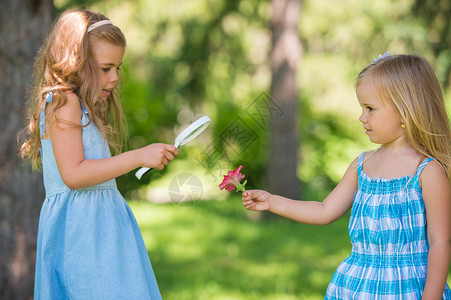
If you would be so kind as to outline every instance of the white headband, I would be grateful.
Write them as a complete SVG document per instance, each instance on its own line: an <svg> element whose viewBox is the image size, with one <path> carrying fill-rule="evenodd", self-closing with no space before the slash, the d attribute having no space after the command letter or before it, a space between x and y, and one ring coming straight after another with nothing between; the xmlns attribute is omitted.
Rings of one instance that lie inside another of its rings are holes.
<svg viewBox="0 0 451 300"><path fill-rule="evenodd" d="M88 33L93 30L101 26L109 24L109 25L113 25L111 21L109 20L101 20L103 21L99 21L95 23L94 23L88 27L87 31Z"/></svg>

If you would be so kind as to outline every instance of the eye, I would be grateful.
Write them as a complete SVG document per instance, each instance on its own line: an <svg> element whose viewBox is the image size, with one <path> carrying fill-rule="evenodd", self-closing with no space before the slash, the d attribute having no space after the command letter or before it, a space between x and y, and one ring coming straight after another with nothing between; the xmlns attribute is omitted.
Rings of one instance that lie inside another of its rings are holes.
<svg viewBox="0 0 451 300"><path fill-rule="evenodd" d="M109 68L102 68L102 71L106 73L107 72L111 69Z"/></svg>
<svg viewBox="0 0 451 300"><path fill-rule="evenodd" d="M374 108L370 106L365 105L365 106L362 107L363 109L369 111L370 112L374 110Z"/></svg>

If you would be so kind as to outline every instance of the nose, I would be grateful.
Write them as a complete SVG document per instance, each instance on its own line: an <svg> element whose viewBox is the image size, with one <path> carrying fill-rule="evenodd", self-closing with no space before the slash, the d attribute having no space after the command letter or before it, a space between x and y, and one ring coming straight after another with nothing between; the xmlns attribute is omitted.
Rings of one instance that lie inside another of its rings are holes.
<svg viewBox="0 0 451 300"><path fill-rule="evenodd" d="M110 83L117 83L119 79L118 72L117 70L113 70L115 71L111 72L111 75L109 79Z"/></svg>
<svg viewBox="0 0 451 300"><path fill-rule="evenodd" d="M363 123L366 123L367 117L365 111L366 110L362 110L362 113L360 114L359 121Z"/></svg>

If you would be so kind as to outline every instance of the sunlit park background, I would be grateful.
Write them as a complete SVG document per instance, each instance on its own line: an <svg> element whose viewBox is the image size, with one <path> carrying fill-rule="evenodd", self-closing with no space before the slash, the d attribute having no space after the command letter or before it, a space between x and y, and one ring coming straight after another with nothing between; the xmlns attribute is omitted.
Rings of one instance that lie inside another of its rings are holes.
<svg viewBox="0 0 451 300"><path fill-rule="evenodd" d="M255 0L97 0L86 1L54 0L58 13L68 8L85 8L102 12L125 32L128 44L123 63L123 83L121 97L128 124L128 149L140 147L156 142L172 143L175 137L182 129L202 115L209 115L212 122L207 130L198 138L180 149L180 155L162 171L153 170L140 181L131 173L117 179L118 185L134 211L142 232L164 300L203 299L322 299L329 281L339 263L350 254L351 247L347 233L349 214L329 226L309 226L261 213L249 213L242 207L239 194L220 191L218 187L223 174L241 164L248 183L246 188L267 188L268 144L268 118L283 118L287 112L282 110L271 97L271 69L269 60L272 44L272 34L269 22L272 12L271 1ZM449 15L451 0L302 0L298 31L302 47L297 69L297 109L298 155L297 176L301 183L300 200L322 200L337 183L349 164L360 152L377 147L370 144L358 119L360 110L354 91L355 76L378 55L388 50L394 53L416 53L426 57L434 68L444 91L448 109L451 109L450 90L451 43Z"/></svg>
<svg viewBox="0 0 451 300"><path fill-rule="evenodd" d="M124 81L121 95L129 126L129 148L137 148L153 142L172 143L176 135L199 116L208 114L213 122L204 134L181 149L179 157L163 171L154 171L139 181L131 174L118 179L119 187L129 201L139 222L164 299L321 299L336 267L351 252L347 231L348 215L330 226L318 227L300 224L279 218L262 218L260 213L249 213L241 206L239 195L218 190L223 174L241 164L248 180L248 188L263 188L267 186L265 171L269 158L267 148L268 130L255 113L263 117L283 117L284 112L272 106L266 114L260 110L263 103L272 103L270 92L271 74L269 59L271 48L271 1L182 0L150 1L90 1L80 4L62 0L55 0L56 8L83 7L101 11L124 31L128 44L123 66ZM435 69L449 101L450 39L442 39L441 27L449 26L449 16L430 15L434 1L394 0L371 1L361 0L307 0L302 2L298 28L302 46L302 54L298 69L298 101L299 163L297 174L302 184L302 199L322 200L338 181L351 161L361 152L376 147L369 143L358 120L360 109L354 93L354 80L359 71L381 53L389 50L393 53L417 53L427 57ZM244 135L230 133L230 128L245 131Z"/></svg>

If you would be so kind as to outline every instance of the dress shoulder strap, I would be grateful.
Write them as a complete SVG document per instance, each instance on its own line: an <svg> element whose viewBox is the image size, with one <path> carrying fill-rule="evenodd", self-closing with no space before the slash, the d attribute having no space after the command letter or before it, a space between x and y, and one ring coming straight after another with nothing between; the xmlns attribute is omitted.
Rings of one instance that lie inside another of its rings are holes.
<svg viewBox="0 0 451 300"><path fill-rule="evenodd" d="M41 139L45 134L45 109L48 103L51 103L53 99L53 95L54 95L53 91L49 91L51 92L48 92L45 98L45 101L41 111L40 120L40 125L39 123L40 129L40 133ZM85 107L80 100L80 106L82 110L83 114L83 122L86 123L87 123L88 119L88 111Z"/></svg>
<svg viewBox="0 0 451 300"><path fill-rule="evenodd" d="M362 152L360 155L359 154L357 167L358 173L359 176L363 168L363 164L365 152Z"/></svg>
<svg viewBox="0 0 451 300"><path fill-rule="evenodd" d="M80 102L80 106L84 115L88 115L88 111L84 105L83 105L81 101Z"/></svg>
<svg viewBox="0 0 451 300"><path fill-rule="evenodd" d="M415 176L419 176L424 168L430 161L435 160L432 158L425 158L418 167L415 173Z"/></svg>
<svg viewBox="0 0 451 300"><path fill-rule="evenodd" d="M408 181L413 183L411 183L412 188L417 189L421 189L419 179L419 177L421 173L424 168L430 161L435 160L432 158L425 158L418 167L413 177L411 177L411 180Z"/></svg>
<svg viewBox="0 0 451 300"><path fill-rule="evenodd" d="M53 92L48 92L50 93L47 93L43 107L41 111L40 120L40 137L42 138L45 134L45 110L47 103L51 103L53 98Z"/></svg>

